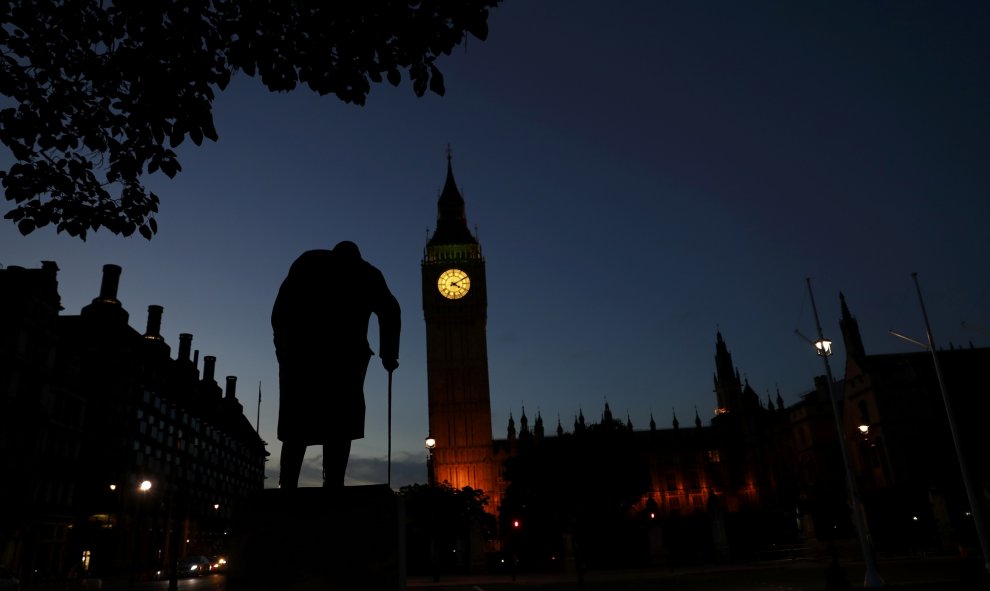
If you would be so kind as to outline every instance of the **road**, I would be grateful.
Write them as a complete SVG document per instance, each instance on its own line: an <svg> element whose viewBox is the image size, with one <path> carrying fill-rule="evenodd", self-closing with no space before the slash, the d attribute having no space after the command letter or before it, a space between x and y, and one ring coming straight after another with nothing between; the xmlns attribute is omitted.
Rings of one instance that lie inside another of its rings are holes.
<svg viewBox="0 0 990 591"><path fill-rule="evenodd" d="M442 576L435 582L432 577L407 577L407 588L411 591L825 591L825 563L813 560L784 560L772 562L678 569L659 568L638 570L588 572L580 583L575 573L540 574L499 575ZM878 569L888 587L902 591L985 591L990 588L986 583L961 583L963 568L958 558L918 558L888 559L879 563ZM216 574L205 577L178 580L178 591L226 591L225 576ZM863 564L848 563L842 567L853 588L862 588ZM135 584L134 591L167 591L169 581L142 581ZM125 579L118 582L105 581L102 589L112 591L130 591Z"/></svg>
<svg viewBox="0 0 990 591"><path fill-rule="evenodd" d="M226 591L225 576L221 574L213 574L204 577L180 578L177 582L177 591ZM134 583L133 591L167 591L169 583L168 579L152 581L138 581ZM104 580L101 591L130 591L130 582L125 578L117 580Z"/></svg>
<svg viewBox="0 0 990 591"><path fill-rule="evenodd" d="M514 581L510 576L486 577L441 577L438 582L428 577L409 577L406 587L420 591L680 591L825 591L825 563L811 560L786 560L744 565L732 565L679 570L657 569L587 573L580 583L575 573L548 575L518 575ZM962 591L990 589L986 584L961 584L961 564L958 558L918 558L882 561L878 569L888 587L908 591ZM854 588L861 588L864 571L861 564L852 563L842 568Z"/></svg>

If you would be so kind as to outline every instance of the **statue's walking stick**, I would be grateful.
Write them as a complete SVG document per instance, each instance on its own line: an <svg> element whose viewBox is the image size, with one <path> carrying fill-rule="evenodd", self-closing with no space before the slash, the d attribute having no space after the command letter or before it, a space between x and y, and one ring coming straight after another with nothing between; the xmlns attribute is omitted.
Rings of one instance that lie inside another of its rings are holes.
<svg viewBox="0 0 990 591"><path fill-rule="evenodd" d="M392 431L391 427L392 411L392 372L390 369L388 372L388 440L387 463L387 483L389 488L391 489L391 445Z"/></svg>

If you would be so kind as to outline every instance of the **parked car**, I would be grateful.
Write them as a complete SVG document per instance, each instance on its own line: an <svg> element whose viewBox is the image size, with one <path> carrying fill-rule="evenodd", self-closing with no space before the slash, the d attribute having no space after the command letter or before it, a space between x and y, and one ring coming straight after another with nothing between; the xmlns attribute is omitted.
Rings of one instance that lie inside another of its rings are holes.
<svg viewBox="0 0 990 591"><path fill-rule="evenodd" d="M211 571L211 563L209 559L202 555L187 557L179 560L177 564L177 577L195 577L208 575Z"/></svg>
<svg viewBox="0 0 990 591"><path fill-rule="evenodd" d="M66 588L67 591L98 589L102 589L103 583L102 578L97 575L92 569L87 569L82 563L78 563L69 570L67 575Z"/></svg>
<svg viewBox="0 0 990 591"><path fill-rule="evenodd" d="M20 585L19 581L10 570L9 571L6 567L0 566L0 591L20 591Z"/></svg>
<svg viewBox="0 0 990 591"><path fill-rule="evenodd" d="M227 565L227 560L225 556L221 555L218 555L210 557L211 567L212 572L216 573L219 572L225 572Z"/></svg>

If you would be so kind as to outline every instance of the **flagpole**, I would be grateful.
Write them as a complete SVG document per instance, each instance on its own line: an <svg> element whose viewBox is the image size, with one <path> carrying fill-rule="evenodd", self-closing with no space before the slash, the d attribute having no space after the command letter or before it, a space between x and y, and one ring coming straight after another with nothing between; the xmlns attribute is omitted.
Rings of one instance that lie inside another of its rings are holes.
<svg viewBox="0 0 990 591"><path fill-rule="evenodd" d="M970 508L970 512L973 519L984 560L984 570L990 573L990 546L983 519L982 500L971 480L956 423L954 411L947 392L933 336L918 279L917 273L912 273L912 278L915 284L925 327L928 344L927 348L931 354L936 375L943 401L949 426Z"/></svg>
<svg viewBox="0 0 990 591"><path fill-rule="evenodd" d="M806 279L812 310L815 318L818 340L815 346L823 360L830 399L837 431L837 438L844 465L848 497L851 503L852 520L860 545L865 567L863 588L875 588L884 587L885 583L878 570L866 519L856 479L853 473L846 440L846 433L840 407L839 396L835 391L835 385L829 361L831 349L827 346L814 298L810 278Z"/></svg>

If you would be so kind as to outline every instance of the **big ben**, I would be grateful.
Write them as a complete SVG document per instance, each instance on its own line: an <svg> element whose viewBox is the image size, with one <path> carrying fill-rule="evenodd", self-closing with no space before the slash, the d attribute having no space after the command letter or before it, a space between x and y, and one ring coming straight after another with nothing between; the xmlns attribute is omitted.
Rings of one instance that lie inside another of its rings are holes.
<svg viewBox="0 0 990 591"><path fill-rule="evenodd" d="M422 291L427 343L428 404L430 435L436 443L430 454L430 483L448 483L455 488L471 487L483 491L491 497L495 495L495 487L487 347L487 296L485 262L477 237L468 229L464 200L454 181L449 151L447 176L439 198L436 227L426 246L422 263Z"/></svg>

